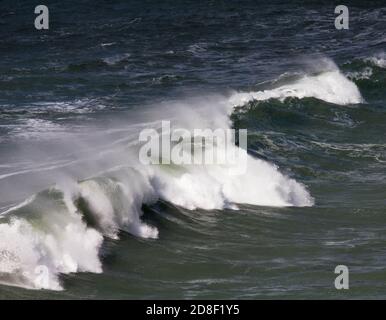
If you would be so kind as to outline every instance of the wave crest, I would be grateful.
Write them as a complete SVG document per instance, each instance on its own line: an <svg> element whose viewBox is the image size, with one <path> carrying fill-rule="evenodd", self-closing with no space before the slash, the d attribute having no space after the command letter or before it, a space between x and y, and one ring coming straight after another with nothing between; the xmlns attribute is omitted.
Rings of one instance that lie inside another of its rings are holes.
<svg viewBox="0 0 386 320"><path fill-rule="evenodd" d="M328 69L317 74L306 74L301 77L292 83L286 84L274 89L259 91L255 92L239 93L234 94L231 98L232 105L241 106L252 100L262 101L270 99L277 99L282 101L289 97L295 97L300 99L304 98L311 97L331 103L341 105L356 104L363 103L364 101L358 88L355 83L346 78L338 68L331 62Z"/></svg>

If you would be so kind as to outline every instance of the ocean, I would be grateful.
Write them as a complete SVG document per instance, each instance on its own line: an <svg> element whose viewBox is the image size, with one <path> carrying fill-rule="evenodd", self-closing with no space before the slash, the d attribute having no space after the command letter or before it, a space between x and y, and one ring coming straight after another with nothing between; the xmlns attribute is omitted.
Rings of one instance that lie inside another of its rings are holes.
<svg viewBox="0 0 386 320"><path fill-rule="evenodd" d="M34 27L36 3L24 0L3 0L0 7L0 299L385 299L386 292L386 3L382 1L352 1L346 4L349 10L349 29L336 30L334 9L338 3L322 1L117 1L45 1L49 14L49 30ZM234 145L248 162L233 164L240 174L230 174L228 167L217 163L197 165L167 163L144 165L138 158L140 133L150 129L159 132L166 120L173 128L248 131L246 150ZM348 271L349 289L338 289L336 267L344 265Z"/></svg>

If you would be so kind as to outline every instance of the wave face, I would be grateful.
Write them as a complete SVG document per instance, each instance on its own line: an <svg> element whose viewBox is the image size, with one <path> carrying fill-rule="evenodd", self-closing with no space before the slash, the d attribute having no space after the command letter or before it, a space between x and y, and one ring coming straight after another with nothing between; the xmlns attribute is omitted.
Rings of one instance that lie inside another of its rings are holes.
<svg viewBox="0 0 386 320"><path fill-rule="evenodd" d="M3 283L23 286L27 288L61 290L62 288L58 277L60 273L65 274L77 272L85 272L102 273L102 264L100 258L100 250L104 237L117 239L119 230L125 230L137 236L148 238L156 238L158 234L157 230L140 221L142 203L150 203L154 200L153 189L134 168L113 173L108 177L101 177L76 183L72 182L40 192L17 208L9 210L2 219L7 222L0 224L1 233L0 256L0 278ZM119 174L119 181L115 178ZM43 270L44 274L38 274Z"/></svg>
<svg viewBox="0 0 386 320"><path fill-rule="evenodd" d="M226 209L237 210L239 204L274 207L305 207L314 205L314 201L304 185L280 172L278 167L266 160L258 158L235 146L233 151L245 154L247 161L246 171L240 174L229 174L230 170L240 169L240 162L230 165L143 165L136 161L124 159L117 165L112 159L118 159L127 153L138 154L138 143L133 139L128 145L125 139L124 148L105 150L104 170L85 179L75 180L68 178L59 180L55 186L36 194L28 200L4 212L1 217L0 266L0 282L8 284L38 289L62 290L60 274L83 272L102 273L101 249L104 238L118 239L121 230L142 238L157 239L159 235L157 228L142 221L143 205L153 205L160 199L187 210L219 210ZM280 81L286 83L272 89L253 92L237 92L228 96L218 95L167 103L162 112L163 116L173 118L174 127L182 126L208 128L231 128L229 117L235 106L238 111L247 110L250 103L257 103L256 108L263 108L258 104L274 100L283 103L291 98L307 100L311 98L337 105L356 104L364 101L355 83L347 79L330 60L328 69L299 76L288 80L281 76ZM159 111L153 111L152 119L160 118ZM157 128L157 121L151 124ZM44 278L39 272L45 272Z"/></svg>
<svg viewBox="0 0 386 320"><path fill-rule="evenodd" d="M138 144L135 140L125 141L124 148L105 150L104 169L97 174L85 179L75 180L69 178L61 179L52 187L37 194L20 204L10 208L1 215L0 234L0 282L35 289L63 290L59 274L82 272L102 273L101 249L104 238L118 239L120 231L124 231L141 238L157 239L159 235L157 228L142 221L143 205L151 206L161 199L186 210L219 210L226 209L237 210L239 204L274 207L305 207L314 205L314 201L304 185L280 172L278 167L266 160L260 159L233 145L231 150L246 156L246 172L241 171L243 165L240 161L230 165L155 165L147 166L126 158L118 164L111 159L119 159L128 153L138 154ZM327 67L317 72L311 72L288 79L284 76L277 80L285 83L272 89L253 92L237 92L229 96L217 95L167 103L163 108L162 116L173 118L173 127L183 126L194 128L231 128L230 116L236 106L237 112L247 112L250 104L257 103L256 108L263 110L265 101L277 101L282 104L289 99L316 99L335 105L358 104L364 101L355 83L351 81L328 59L319 64ZM152 111L151 119L160 119L159 111ZM230 170L235 170L241 174L230 174ZM151 124L156 128L160 124L156 121ZM220 144L214 148L225 148ZM120 141L113 141L112 146Z"/></svg>
<svg viewBox="0 0 386 320"><path fill-rule="evenodd" d="M99 173L89 178L75 181L69 178L62 179L54 186L36 194L22 203L8 209L1 215L0 234L0 279L2 283L36 289L62 290L60 274L83 272L102 273L101 249L104 238L118 239L121 230L142 238L158 239L159 233L157 228L142 221L143 205L151 206L160 199L187 210L217 210L226 209L237 210L239 204L274 207L286 207L290 206L305 207L314 205L314 201L304 185L280 172L278 167L266 160L258 158L235 146L231 150L242 154L247 158L246 172L241 171L241 161L230 165L143 165L136 161L124 159L119 165L111 160L127 153L138 154L138 145L134 140L127 145L126 139L123 149L103 150L107 155L103 162L108 166ZM237 92L227 97L220 95L168 103L162 112L164 116L173 114L175 127L182 126L208 128L230 128L229 116L235 106L238 112L246 112L251 103L257 103L256 108L264 108L263 102L275 100L281 103L290 98L303 99L312 98L336 105L356 104L364 101L357 86L345 77L332 62L328 60L328 68L323 71L302 75L290 80L279 80L289 82L272 89L254 92ZM151 117L156 119L160 116L156 111ZM230 170L238 170L239 174L230 174ZM214 148L225 148L222 144ZM158 127L157 121L151 126Z"/></svg>
<svg viewBox="0 0 386 320"><path fill-rule="evenodd" d="M141 221L142 205L155 203L159 198L190 210L200 208L208 210L227 208L238 209L233 203L246 203L271 206L310 206L314 202L303 186L295 181L284 176L272 165L264 161L249 157L248 172L241 176L229 176L227 169L218 167L210 168L144 168L140 169L124 168L107 173L99 177L54 187L40 193L16 208L9 211L2 217L0 249L1 256L0 273L1 282L30 288L60 290L59 274L79 272L102 273L102 265L99 255L103 237L118 239L119 230L126 231L136 236L146 238L158 238L158 230ZM43 281L36 275L42 266L47 269L47 278Z"/></svg>
<svg viewBox="0 0 386 320"><path fill-rule="evenodd" d="M0 299L265 299L269 298L288 299L377 299L386 297L385 283L386 199L386 134L385 1L354 1L349 3L350 25L348 30L335 30L334 25L334 6L321 1L257 1L247 0L235 4L231 1L133 1L53 0L46 5L55 16L49 32L33 30L33 8L24 1L2 0L0 17L0 52L4 52L0 71ZM240 161L229 165L183 165L171 164L144 166L139 161L139 131L150 128L161 131L162 120L170 120L172 129L248 129L248 148L229 147L231 151L241 155ZM334 268L337 264L347 265L355 278L355 290L333 290ZM229 174L244 169L244 158L248 161L247 171L240 175Z"/></svg>
<svg viewBox="0 0 386 320"><path fill-rule="evenodd" d="M3 283L22 286L27 288L61 290L59 274L79 272L102 272L100 253L103 237L118 239L119 231L124 230L136 236L146 238L158 238L158 229L141 221L142 205L155 203L159 198L189 210L200 208L207 210L228 208L237 209L236 203L245 203L269 206L309 206L313 204L313 200L303 185L281 174L276 167L265 161L248 156L248 169L244 175L229 175L229 169L218 166L178 167L173 165L147 168L121 168L84 181L67 183L59 185L37 194L29 200L2 215L0 250L0 281ZM47 276L43 282L37 274L41 267L47 268Z"/></svg>

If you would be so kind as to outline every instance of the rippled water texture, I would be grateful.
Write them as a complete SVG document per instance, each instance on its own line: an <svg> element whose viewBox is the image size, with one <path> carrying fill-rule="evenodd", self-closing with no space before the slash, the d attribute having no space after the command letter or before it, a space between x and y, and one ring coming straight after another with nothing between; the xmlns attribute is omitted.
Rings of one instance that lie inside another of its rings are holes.
<svg viewBox="0 0 386 320"><path fill-rule="evenodd" d="M334 26L334 5L314 1L306 5L302 1L261 3L252 1L239 4L223 1L196 2L192 1L71 1L45 1L50 11L50 30L39 31L34 28L34 5L29 1L3 1L0 5L0 235L0 298L130 298L134 299L203 298L265 298L386 298L386 8L382 0L350 4L350 30L336 30ZM223 167L178 165L144 166L138 162L138 133L145 128L159 129L162 120L170 120L173 125L191 129L197 128L248 129L248 170L240 176L229 176ZM335 290L336 265L346 265L350 272L350 290ZM39 281L41 272L45 273L45 281Z"/></svg>

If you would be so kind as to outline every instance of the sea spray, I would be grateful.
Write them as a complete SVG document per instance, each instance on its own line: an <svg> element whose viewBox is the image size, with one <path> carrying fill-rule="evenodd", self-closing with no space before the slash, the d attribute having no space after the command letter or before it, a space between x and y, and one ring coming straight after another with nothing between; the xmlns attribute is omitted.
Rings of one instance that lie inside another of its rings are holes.
<svg viewBox="0 0 386 320"><path fill-rule="evenodd" d="M100 255L103 237L118 239L120 230L124 230L142 238L158 238L158 230L141 220L143 204L152 204L161 199L190 210L199 209L207 210L228 208L237 209L239 204L247 204L269 206L312 206L314 201L304 185L282 174L276 166L268 162L246 154L247 162L246 170L237 175L230 175L228 170L239 167L242 163L235 163L228 165L190 165L186 164L154 165L145 165L134 162L116 166L115 160L129 152L138 152L138 144L129 143L123 151L117 147L99 154L108 165L110 159L112 164L94 176L78 181L71 179L36 194L27 201L8 210L1 215L0 231L0 282L28 288L59 290L63 288L59 278L60 274L79 272L90 272L99 273L103 271ZM229 97L217 96L173 103L169 105L177 125L181 127L188 126L192 128L230 128L229 116L233 107L251 99L262 100L273 98L281 100L291 96L300 98L312 97L339 104L359 103L363 101L357 87L337 70L328 70L318 74L306 75L292 83L285 84L275 89L248 93L237 93ZM37 281L39 270L47 270L47 281ZM162 114L167 117L167 110ZM241 150L236 145L232 147Z"/></svg>

